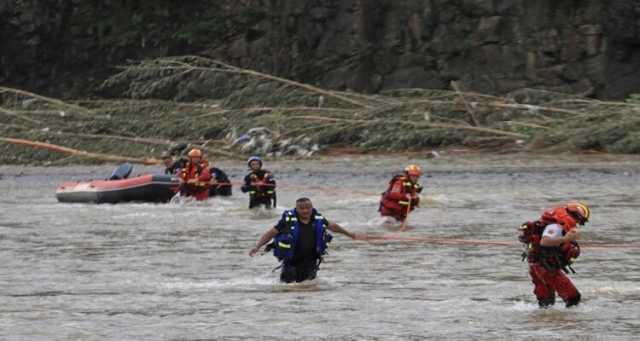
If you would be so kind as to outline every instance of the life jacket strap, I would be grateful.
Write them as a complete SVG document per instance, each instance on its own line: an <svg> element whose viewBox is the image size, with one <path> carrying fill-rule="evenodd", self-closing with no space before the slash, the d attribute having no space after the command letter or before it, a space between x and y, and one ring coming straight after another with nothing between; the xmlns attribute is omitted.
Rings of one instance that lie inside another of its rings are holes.
<svg viewBox="0 0 640 341"><path fill-rule="evenodd" d="M288 244L282 242L279 242L278 245L279 247L289 249L292 247L290 246L292 245Z"/></svg>

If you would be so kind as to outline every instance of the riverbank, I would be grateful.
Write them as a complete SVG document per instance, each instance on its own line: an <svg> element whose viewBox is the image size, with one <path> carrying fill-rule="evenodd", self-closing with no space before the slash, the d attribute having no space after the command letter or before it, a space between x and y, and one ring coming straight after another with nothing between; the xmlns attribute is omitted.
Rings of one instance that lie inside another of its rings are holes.
<svg viewBox="0 0 640 341"><path fill-rule="evenodd" d="M320 163L328 167L344 164L356 164L369 165L376 164L376 160L392 160L397 166L389 172L398 172L409 163L416 163L423 167L427 177L434 173L446 173L451 171L496 170L501 172L535 170L539 171L555 168L591 169L592 170L623 169L627 176L640 175L640 154L617 154L593 152L569 152L535 151L508 152L484 151L453 147L444 149L395 152L375 152L371 151L361 152L351 148L330 148L312 157L304 159L294 158L267 158L265 162L268 168L273 170L275 166L292 172L303 165ZM90 174L96 174L97 178L107 176L119 162L79 162L75 164L71 158L66 162L7 164L0 164L0 179L45 173L57 170L64 172L80 167ZM230 171L238 176L243 175L246 170L246 159L210 158L211 163L226 171ZM134 165L135 174L161 172L165 167L160 164ZM368 172L365 168L360 172Z"/></svg>

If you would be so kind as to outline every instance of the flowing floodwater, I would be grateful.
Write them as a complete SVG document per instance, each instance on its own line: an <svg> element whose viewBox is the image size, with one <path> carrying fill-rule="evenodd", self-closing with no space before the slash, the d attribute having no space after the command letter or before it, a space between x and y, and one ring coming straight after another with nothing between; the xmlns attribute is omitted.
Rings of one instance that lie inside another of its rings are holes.
<svg viewBox="0 0 640 341"><path fill-rule="evenodd" d="M273 256L248 257L248 252L262 233L278 220L275 215L254 215L247 210L247 198L234 186L234 197L197 204L59 204L54 197L55 185L67 179L105 178L111 171L110 166L61 168L0 167L0 340L212 340L227 339L286 340L559 339L636 339L640 332L640 159L635 157L587 156L579 157L472 156L459 155L418 161L426 170L423 207L410 216L411 230L400 234L381 227L377 212L378 200L391 175L411 160L404 157L348 157L300 162L284 161L266 163L280 182L277 212L292 205L298 196L309 196L325 217L359 233L415 240L354 241L336 235L317 279L310 284L279 285ZM538 309L519 246L447 244L427 243L426 237L514 242L521 222L537 218L543 208L570 199L580 199L592 204L592 219L582 234L583 239L610 244L606 247L584 249L572 277L585 299L577 308ZM234 181L240 180L245 170L242 162L220 163ZM139 167L134 173L155 169Z"/></svg>

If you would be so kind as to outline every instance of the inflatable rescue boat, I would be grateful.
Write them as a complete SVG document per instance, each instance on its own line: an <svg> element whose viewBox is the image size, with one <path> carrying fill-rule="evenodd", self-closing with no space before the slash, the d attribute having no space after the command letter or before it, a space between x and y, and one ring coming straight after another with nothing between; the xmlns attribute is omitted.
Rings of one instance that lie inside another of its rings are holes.
<svg viewBox="0 0 640 341"><path fill-rule="evenodd" d="M176 192L179 186L179 180L175 177L167 175L159 175L149 174L128 178L132 167L129 165L123 165L116 170L108 180L79 181L64 182L56 190L56 198L61 202L84 203L109 203L132 202L168 202Z"/></svg>

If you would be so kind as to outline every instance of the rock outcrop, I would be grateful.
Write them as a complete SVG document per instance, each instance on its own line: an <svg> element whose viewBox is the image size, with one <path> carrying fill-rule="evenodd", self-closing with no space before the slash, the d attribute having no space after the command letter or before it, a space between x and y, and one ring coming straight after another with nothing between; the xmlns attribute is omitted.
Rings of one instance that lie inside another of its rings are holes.
<svg viewBox="0 0 640 341"><path fill-rule="evenodd" d="M132 1L24 0L0 2L0 83L59 96L89 95L105 76L114 72L112 68L129 60L171 55L200 54L222 59L236 65L334 89L350 89L372 93L387 89L420 87L448 89L453 80L463 89L489 93L503 93L519 88L530 87L581 94L603 98L622 98L640 89L640 77L636 77L640 62L640 4L632 0L291 0Z"/></svg>

